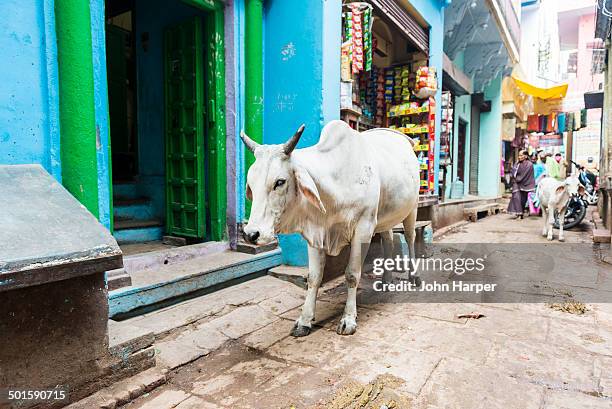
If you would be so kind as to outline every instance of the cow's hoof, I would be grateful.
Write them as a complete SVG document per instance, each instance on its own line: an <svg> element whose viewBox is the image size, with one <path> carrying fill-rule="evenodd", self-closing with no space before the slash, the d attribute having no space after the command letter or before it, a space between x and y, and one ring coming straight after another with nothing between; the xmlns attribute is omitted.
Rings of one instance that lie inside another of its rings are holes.
<svg viewBox="0 0 612 409"><path fill-rule="evenodd" d="M300 324L296 322L290 334L294 337L303 337L309 335L311 331L311 327L305 326Z"/></svg>
<svg viewBox="0 0 612 409"><path fill-rule="evenodd" d="M542 234L543 237L547 237L547 233L548 235L547 231L543 231Z"/></svg>
<svg viewBox="0 0 612 409"><path fill-rule="evenodd" d="M559 239L557 239L561 242L564 242L565 240L565 238L563 237L559 237Z"/></svg>
<svg viewBox="0 0 612 409"><path fill-rule="evenodd" d="M548 236L547 239L548 241L552 241L553 239L553 237L552 236Z"/></svg>
<svg viewBox="0 0 612 409"><path fill-rule="evenodd" d="M417 287L421 287L422 281L420 277L419 276L411 275L409 279L409 281L413 286Z"/></svg>
<svg viewBox="0 0 612 409"><path fill-rule="evenodd" d="M357 326L355 318L349 317L343 317L339 323L337 327L337 333L340 335L351 335L355 333L356 331Z"/></svg>

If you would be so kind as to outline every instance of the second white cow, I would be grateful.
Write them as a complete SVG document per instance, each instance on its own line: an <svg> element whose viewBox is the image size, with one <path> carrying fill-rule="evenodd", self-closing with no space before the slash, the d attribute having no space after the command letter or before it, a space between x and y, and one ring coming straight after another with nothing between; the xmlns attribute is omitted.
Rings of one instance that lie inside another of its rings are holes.
<svg viewBox="0 0 612 409"><path fill-rule="evenodd" d="M555 219L555 210L559 216L559 241L564 241L563 222L569 200L572 196L584 193L584 188L576 177L571 176L563 181L559 181L551 177L545 177L539 182L537 190L539 203L542 210L543 226L542 235L553 241L553 227Z"/></svg>
<svg viewBox="0 0 612 409"><path fill-rule="evenodd" d="M248 149L255 153L255 161L247 174L247 197L253 202L248 223L244 228L245 240L258 245L272 241L277 233L300 233L308 243L309 269L307 296L301 314L292 331L293 336L309 335L314 317L316 297L322 278L327 255L337 256L345 246L350 245L350 257L345 273L348 290L347 300L343 316L337 327L337 334L349 335L356 331L356 295L362 267L372 236L376 233L382 233L385 254L390 254L393 244L392 228L402 222L410 254L414 256L414 232L417 213L419 186L419 165L410 139L396 131L385 129L374 129L360 134L341 121L332 121L323 128L319 142L314 147L295 149L303 130L303 126L283 145L258 145L242 132L241 136Z"/></svg>

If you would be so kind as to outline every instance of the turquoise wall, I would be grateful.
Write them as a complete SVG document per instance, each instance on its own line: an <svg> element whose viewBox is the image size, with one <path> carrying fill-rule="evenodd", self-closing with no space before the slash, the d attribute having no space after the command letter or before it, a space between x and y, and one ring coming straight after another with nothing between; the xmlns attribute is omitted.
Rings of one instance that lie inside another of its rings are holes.
<svg viewBox="0 0 612 409"><path fill-rule="evenodd" d="M479 177L478 186L478 191L480 196L496 196L499 194L500 172L501 145L502 123L502 101L501 92L502 76L500 73L485 89L485 100L491 100L491 111L486 113L481 113L480 119L479 160L478 173Z"/></svg>
<svg viewBox="0 0 612 409"><path fill-rule="evenodd" d="M59 127L57 55L53 0L34 0L26 2L18 0L1 0L0 5L0 50L2 50L2 63L0 69L0 164L40 164L60 182L61 174Z"/></svg>
<svg viewBox="0 0 612 409"><path fill-rule="evenodd" d="M452 159L453 163L452 162L450 183L447 183L445 194L446 198L450 196L451 184L458 177L458 138L459 124L460 120L464 121L466 125L464 175L467 180L463 180L464 184L464 195L468 193L469 189L470 142L471 122L471 95L464 95L455 98L453 121Z"/></svg>

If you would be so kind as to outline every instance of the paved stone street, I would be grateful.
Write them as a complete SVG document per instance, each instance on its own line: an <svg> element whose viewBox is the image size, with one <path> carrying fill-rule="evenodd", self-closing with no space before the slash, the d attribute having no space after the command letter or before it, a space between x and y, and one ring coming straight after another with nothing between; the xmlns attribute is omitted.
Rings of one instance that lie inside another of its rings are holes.
<svg viewBox="0 0 612 409"><path fill-rule="evenodd" d="M358 330L354 336L338 336L334 328L342 314L346 291L343 282L336 280L326 284L320 293L313 332L308 337L296 339L288 335L298 314L305 293L296 286L271 277L263 277L130 320L131 325L152 329L157 335L158 368L166 383L128 404L130 408L371 408L549 409L612 408L612 304L587 304L585 314L559 311L545 304L380 304L359 306ZM503 214L469 224L438 239L449 242L542 242L539 217L516 221ZM591 238L585 224L581 230L567 232L567 242L589 242ZM484 315L481 319L456 318L460 314L474 312ZM609 279L612 269L602 263L600 272ZM107 399L107 406L114 406L111 393L97 399ZM579 255L591 263L596 263L592 254Z"/></svg>

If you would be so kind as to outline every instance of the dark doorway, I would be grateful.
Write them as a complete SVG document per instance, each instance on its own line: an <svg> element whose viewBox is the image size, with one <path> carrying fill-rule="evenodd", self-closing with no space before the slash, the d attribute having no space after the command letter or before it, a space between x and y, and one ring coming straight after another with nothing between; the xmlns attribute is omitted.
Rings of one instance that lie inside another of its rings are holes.
<svg viewBox="0 0 612 409"><path fill-rule="evenodd" d="M481 110L479 105L473 104L471 110L470 133L470 156L469 189L468 191L470 195L478 195L478 185L479 145L480 123L480 116Z"/></svg>
<svg viewBox="0 0 612 409"><path fill-rule="evenodd" d="M460 120L458 126L457 149L458 149L457 156L457 176L461 181L465 183L465 160L466 142L466 138L467 124L464 120Z"/></svg>
<svg viewBox="0 0 612 409"><path fill-rule="evenodd" d="M112 174L114 182L123 181L132 181L138 173L138 167L136 113L136 66L133 33L133 13L131 9L112 16L107 15L106 34L106 48L110 130L112 161Z"/></svg>

